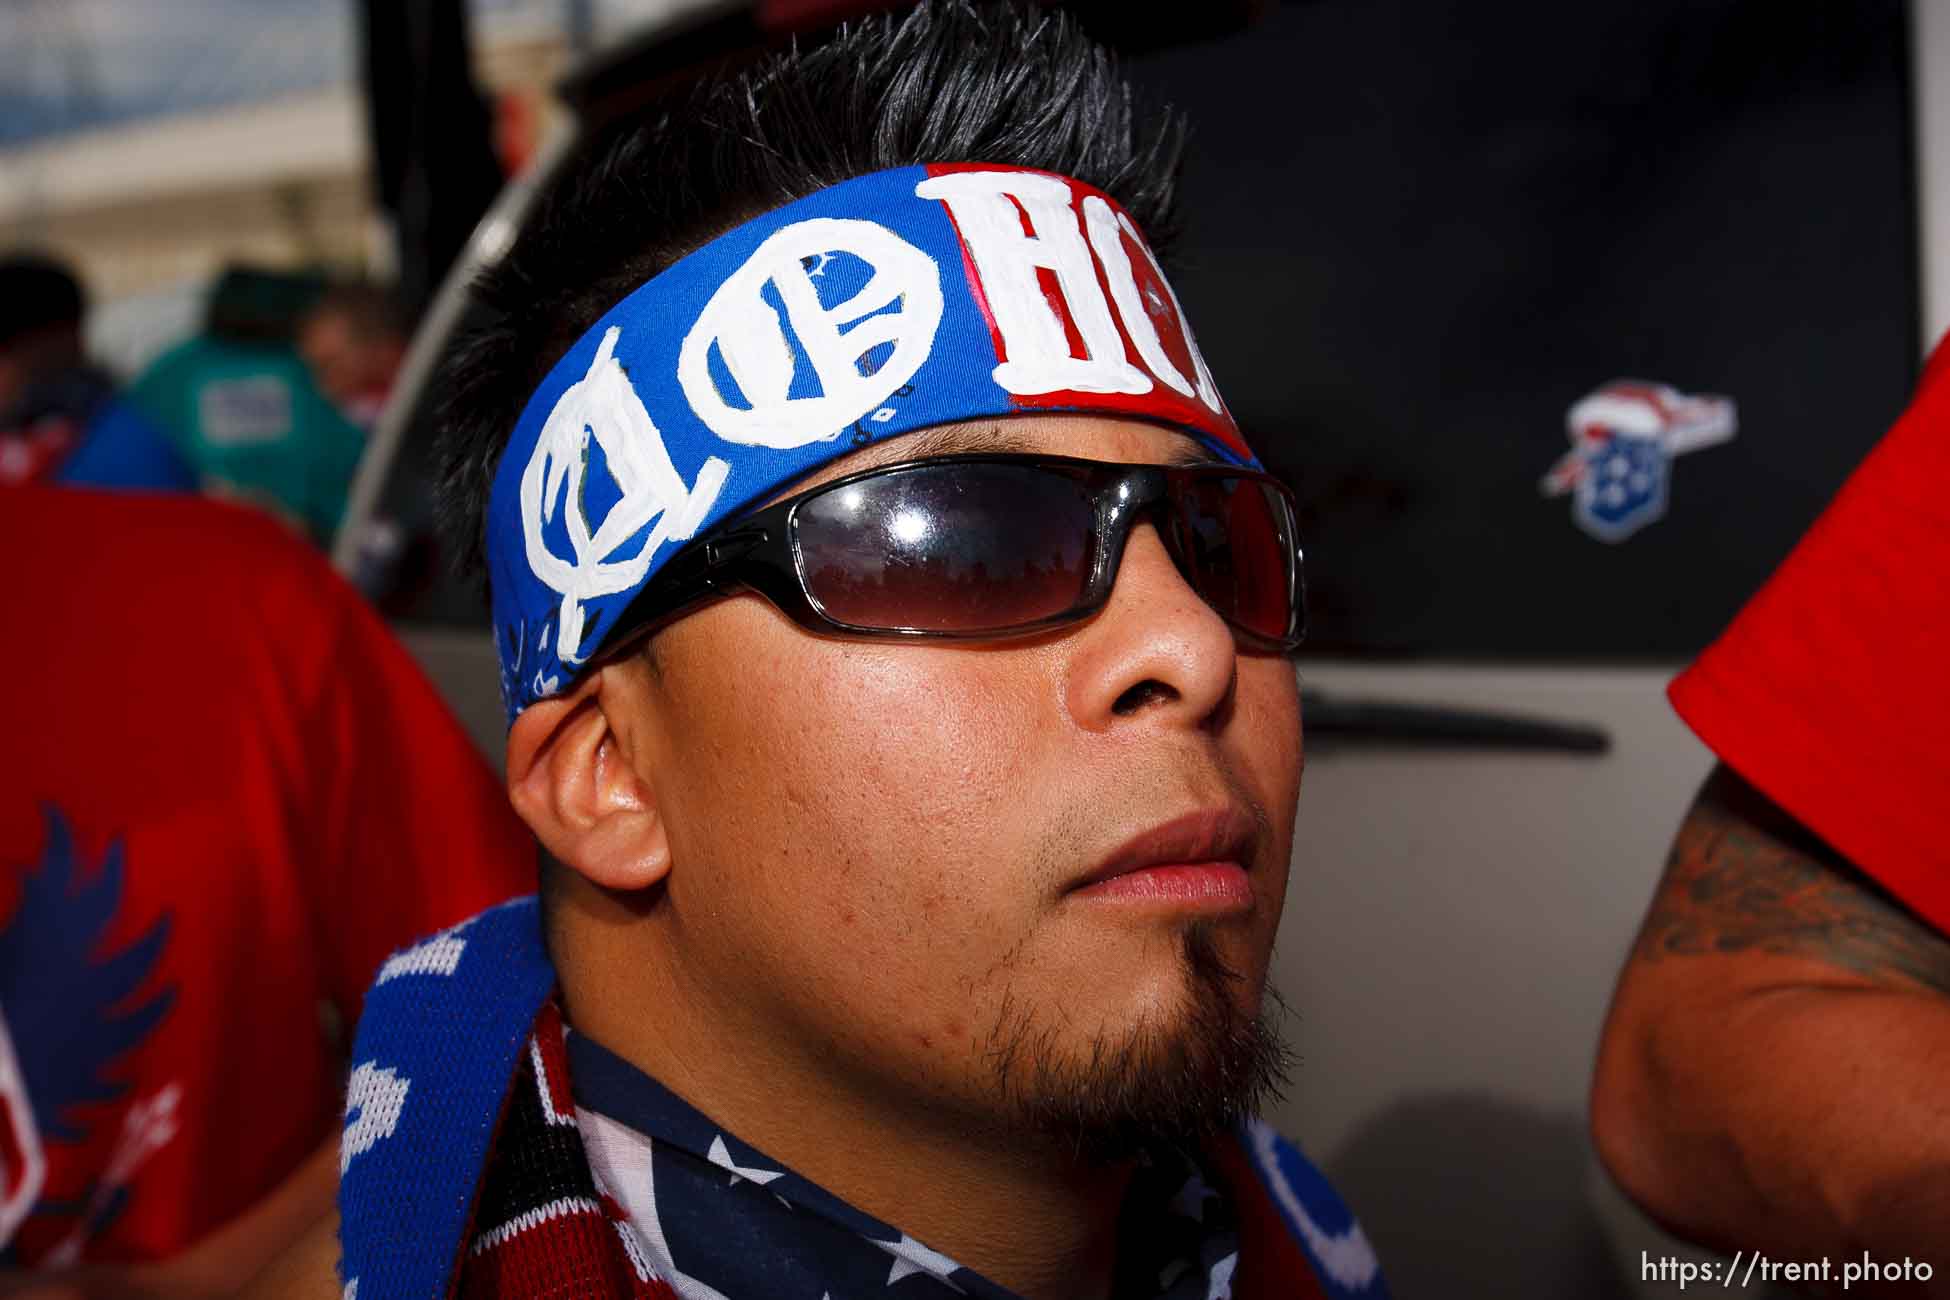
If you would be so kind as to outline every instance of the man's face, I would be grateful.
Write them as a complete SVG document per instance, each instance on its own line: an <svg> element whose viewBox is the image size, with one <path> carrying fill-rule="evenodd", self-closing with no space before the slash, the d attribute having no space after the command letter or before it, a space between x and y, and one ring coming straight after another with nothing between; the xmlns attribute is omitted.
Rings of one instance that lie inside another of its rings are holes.
<svg viewBox="0 0 1950 1300"><path fill-rule="evenodd" d="M315 383L325 395L335 401L344 401L353 396L361 381L361 369L358 361L356 342L343 315L321 310L306 318L299 332L298 350L312 372Z"/></svg>
<svg viewBox="0 0 1950 1300"><path fill-rule="evenodd" d="M343 406L386 391L397 365L398 347L362 336L342 311L320 310L308 317L299 332L298 350L310 369L320 391L333 401Z"/></svg>
<svg viewBox="0 0 1950 1300"><path fill-rule="evenodd" d="M1241 651L1227 626L1186 586L1148 521L1133 531L1108 607L1087 621L1029 641L963 644L846 640L810 635L751 594L705 606L660 633L653 664L632 669L624 750L653 791L672 843L664 906L701 1005L728 1036L816 1066L843 1089L893 1105L944 1108L984 1127L1028 1121L1114 1142L1174 1122L1149 1091L1250 1091L1271 1050L1257 1027L1270 949L1281 912L1302 761L1297 679L1286 658ZM1110 461L1208 460L1188 438L1148 424L1093 416L1020 417L1001 426L1017 449ZM1160 857L1169 863L1232 858L1245 873L1152 870L1084 888L1094 874ZM819 479L917 454L897 440L837 461ZM1200 900L1189 886L1218 883Z"/></svg>

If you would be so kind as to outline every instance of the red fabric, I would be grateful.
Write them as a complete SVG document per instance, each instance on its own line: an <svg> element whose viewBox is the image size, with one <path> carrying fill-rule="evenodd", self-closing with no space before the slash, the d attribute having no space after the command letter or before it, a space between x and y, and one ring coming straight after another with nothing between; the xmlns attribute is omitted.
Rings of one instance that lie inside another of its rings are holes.
<svg viewBox="0 0 1950 1300"><path fill-rule="evenodd" d="M475 1204L471 1240L448 1294L468 1300L519 1300L547 1296L601 1296L627 1300L680 1300L676 1292L652 1271L632 1243L624 1209L595 1186L579 1136L560 1011L553 999L543 1006L517 1068L517 1079L497 1125L495 1152ZM483 1198L492 1200L502 1212L482 1223Z"/></svg>
<svg viewBox="0 0 1950 1300"><path fill-rule="evenodd" d="M14 487L0 492L0 552L6 556L8 632L0 641L0 676L9 686L0 827L0 999L16 1055L39 1065L41 1097L31 1097L35 1068L3 1100L16 1118L24 1104L48 1158L40 1208L15 1234L13 1263L36 1263L82 1228L85 1260L151 1260L184 1248L254 1204L337 1129L343 1050L320 1027L324 1006L334 1010L348 1042L363 991L388 952L534 885L534 849L495 778L415 665L363 602L308 548L256 513L189 499ZM100 1186L135 1106L161 1143L135 1170L119 1201ZM121 896L99 931L78 920L76 905L119 853ZM29 888L48 876L60 826L73 836L72 876L64 894ZM167 999L166 1011L138 1041L116 1049L115 1020ZM103 984L99 972L117 959L141 978L125 989ZM75 1104L76 1083L94 1080L119 1095ZM153 961L130 960L138 940L162 934Z"/></svg>
<svg viewBox="0 0 1950 1300"><path fill-rule="evenodd" d="M1938 928L1950 934L1950 760L1943 749L1950 732L1950 427L1950 346L1939 346L1910 409L1865 460L1800 544L1724 633L1669 690L1679 714L1728 765Z"/></svg>
<svg viewBox="0 0 1950 1300"><path fill-rule="evenodd" d="M1238 1263L1232 1281L1233 1300L1323 1300L1324 1294L1309 1259L1293 1237L1246 1152L1233 1137L1211 1143L1206 1150L1230 1194L1239 1225Z"/></svg>
<svg viewBox="0 0 1950 1300"><path fill-rule="evenodd" d="M532 1224L480 1250L466 1261L461 1283L453 1294L473 1300L523 1300L539 1296L600 1296L647 1300L680 1300L676 1292L660 1279L637 1277L621 1245L609 1207L563 1213Z"/></svg>

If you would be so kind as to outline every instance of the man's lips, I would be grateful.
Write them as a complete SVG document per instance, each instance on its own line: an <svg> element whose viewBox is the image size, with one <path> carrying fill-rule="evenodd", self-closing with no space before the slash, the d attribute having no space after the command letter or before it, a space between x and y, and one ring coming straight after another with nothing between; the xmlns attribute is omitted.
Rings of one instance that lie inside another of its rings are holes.
<svg viewBox="0 0 1950 1300"><path fill-rule="evenodd" d="M1070 886L1070 892L1097 898L1225 908L1251 905L1253 888L1247 870L1258 829L1254 819L1241 808L1224 806L1200 810L1154 826L1133 837Z"/></svg>

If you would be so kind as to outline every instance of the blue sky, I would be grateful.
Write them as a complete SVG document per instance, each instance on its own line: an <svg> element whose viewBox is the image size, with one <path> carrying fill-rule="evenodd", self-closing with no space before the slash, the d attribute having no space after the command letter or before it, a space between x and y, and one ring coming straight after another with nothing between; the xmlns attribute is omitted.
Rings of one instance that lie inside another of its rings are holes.
<svg viewBox="0 0 1950 1300"><path fill-rule="evenodd" d="M350 79L352 72L352 0L0 0L0 148L52 134L165 112L209 108L308 91Z"/></svg>
<svg viewBox="0 0 1950 1300"><path fill-rule="evenodd" d="M212 108L313 91L355 78L354 29L355 0L0 0L0 151L64 132L165 113ZM559 22L564 0L468 0L478 22L514 18ZM655 0L609 1L596 10L655 7Z"/></svg>

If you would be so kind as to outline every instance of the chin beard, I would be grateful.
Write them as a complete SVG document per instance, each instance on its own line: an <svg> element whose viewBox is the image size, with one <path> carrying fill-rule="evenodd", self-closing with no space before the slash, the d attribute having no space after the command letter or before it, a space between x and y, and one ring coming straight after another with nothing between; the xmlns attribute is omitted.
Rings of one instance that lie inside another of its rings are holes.
<svg viewBox="0 0 1950 1300"><path fill-rule="evenodd" d="M1189 1152L1284 1093L1293 1057L1265 1015L1242 1015L1236 993L1244 977L1225 963L1207 925L1187 929L1183 949L1187 972L1186 1004L1168 1017L1118 1033L1105 1029L1080 1051L1063 1042L1060 1028L1039 1023L1033 1011L1004 1003L988 1052L1015 1127L1071 1147L1079 1160L1102 1165L1125 1163L1160 1147ZM1267 989L1266 1001L1283 1007L1275 991Z"/></svg>

